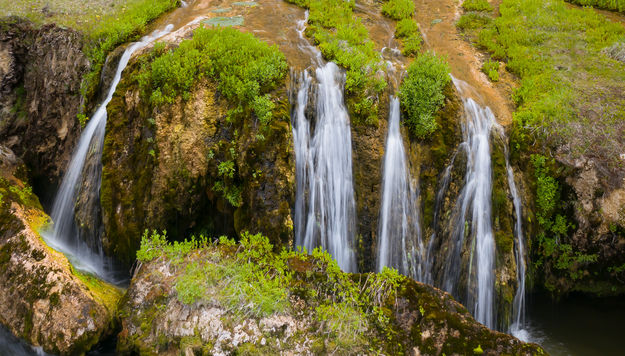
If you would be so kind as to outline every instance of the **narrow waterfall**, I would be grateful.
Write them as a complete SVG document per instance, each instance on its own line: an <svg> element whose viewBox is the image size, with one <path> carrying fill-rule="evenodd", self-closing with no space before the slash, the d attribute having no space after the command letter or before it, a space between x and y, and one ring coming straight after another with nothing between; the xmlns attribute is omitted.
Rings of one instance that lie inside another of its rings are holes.
<svg viewBox="0 0 625 356"><path fill-rule="evenodd" d="M379 224L377 258L377 270L380 271L386 266L397 269L400 273L421 281L423 280L423 271L422 264L424 259L417 201L417 190L412 183L400 130L400 103L396 97L391 97L390 104L389 125L384 160L382 197Z"/></svg>
<svg viewBox="0 0 625 356"><path fill-rule="evenodd" d="M98 226L94 233L84 234L76 221L75 215L77 200L81 194L86 194L89 204L99 204L99 194L101 179L101 160L107 115L106 106L111 100L116 88L120 81L122 73L134 52L146 46L158 38L168 33L173 29L173 25L168 25L164 30L156 31L129 46L122 55L106 98L99 106L82 133L54 201L51 217L54 224L53 231L43 232L44 239L53 247L65 253L74 265L78 268L97 275L108 280L113 280L110 260L104 256L99 233L99 221L93 222L92 226ZM89 214L91 219L100 219L96 214ZM86 164L88 158L92 159L91 164Z"/></svg>
<svg viewBox="0 0 625 356"><path fill-rule="evenodd" d="M506 156L506 161L509 187L513 198L513 203L515 211L515 227L514 231L516 239L515 250L515 254L517 269L517 288L513 302L513 312L512 323L509 332L515 336L523 340L528 339L523 330L525 323L525 281L526 273L525 254L524 239L522 225L522 221L521 200L515 183L513 171L508 162Z"/></svg>
<svg viewBox="0 0 625 356"><path fill-rule="evenodd" d="M316 69L316 102L314 123L309 122L305 116L310 80L304 79L297 96L297 105L293 129L297 167L296 220L296 243L310 251L318 246L322 246L335 258L342 270L350 272L356 271L356 263L354 249L355 225L355 205L352 175L352 162L350 120L343 102L343 89L341 84L344 76L334 63L330 62Z"/></svg>

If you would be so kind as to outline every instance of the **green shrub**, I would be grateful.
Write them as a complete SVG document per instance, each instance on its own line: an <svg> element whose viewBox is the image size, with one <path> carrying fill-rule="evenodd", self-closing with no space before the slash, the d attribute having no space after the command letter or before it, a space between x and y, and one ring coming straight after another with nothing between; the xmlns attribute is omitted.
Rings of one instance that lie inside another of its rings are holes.
<svg viewBox="0 0 625 356"><path fill-rule="evenodd" d="M498 72L500 64L496 61L493 61L489 59L489 60L483 63L482 70L488 76L491 81L495 82L499 80L499 72Z"/></svg>
<svg viewBox="0 0 625 356"><path fill-rule="evenodd" d="M212 78L218 82L218 90L236 107L229 113L233 116L253 112L258 117L262 124L267 125L271 119L274 106L268 93L277 87L286 76L287 64L284 56L276 46L270 46L248 33L243 33L233 28L213 29L200 28L195 31L192 39L182 41L177 49L165 50L161 47L155 47L151 62L143 67L139 81L142 91L150 97L150 101L156 105L173 102L178 95L185 100L189 99L190 91L194 83L202 77Z"/></svg>
<svg viewBox="0 0 625 356"><path fill-rule="evenodd" d="M417 54L418 54L421 49L422 39L419 33L418 33L403 41L403 45L402 54L405 56L413 56Z"/></svg>
<svg viewBox="0 0 625 356"><path fill-rule="evenodd" d="M392 19L396 20L400 20L408 18L411 18L413 13L415 9L415 6L412 0L388 0L382 7L382 13Z"/></svg>
<svg viewBox="0 0 625 356"><path fill-rule="evenodd" d="M410 18L406 18L397 22L395 33L395 38L407 38L413 35L419 31L416 22Z"/></svg>
<svg viewBox="0 0 625 356"><path fill-rule="evenodd" d="M491 11L494 9L493 8L487 0L465 0L462 5L463 8L468 11Z"/></svg>
<svg viewBox="0 0 625 356"><path fill-rule="evenodd" d="M492 19L489 15L477 12L469 12L462 15L456 25L461 29L465 30L470 29L475 29L482 28L488 25L492 20Z"/></svg>
<svg viewBox="0 0 625 356"><path fill-rule="evenodd" d="M443 93L444 88L450 83L449 69L448 65L444 59L430 52L428 52L419 56L408 68L407 74L400 87L399 95L402 107L405 114L405 123L416 137L421 138L425 138L430 134L436 130L437 126L434 115L439 108L443 105L445 97Z"/></svg>
<svg viewBox="0 0 625 356"><path fill-rule="evenodd" d="M621 12L625 14L625 0L567 0L567 1L578 5L585 6L590 6L598 8Z"/></svg>

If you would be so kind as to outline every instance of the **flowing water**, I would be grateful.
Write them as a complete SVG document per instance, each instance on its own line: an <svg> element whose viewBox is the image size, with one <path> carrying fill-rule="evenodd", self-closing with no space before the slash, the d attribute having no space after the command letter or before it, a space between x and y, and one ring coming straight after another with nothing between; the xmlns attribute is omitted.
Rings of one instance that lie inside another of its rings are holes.
<svg viewBox="0 0 625 356"><path fill-rule="evenodd" d="M304 80L299 90L293 131L296 156L297 181L296 232L296 243L310 251L320 245L334 257L343 271L356 272L356 263L354 250L355 222L355 206L352 171L351 134L349 117L343 102L343 93L342 82L345 76L334 63L330 62L316 69L316 99L314 125L306 119L305 113L311 81Z"/></svg>
<svg viewBox="0 0 625 356"><path fill-rule="evenodd" d="M384 160L382 198L379 222L377 265L377 270L381 271L385 266L397 269L399 273L409 276L419 281L423 280L423 247L417 200L418 192L411 178L409 170L400 129L400 107L399 100L395 97L391 97L390 106L389 125Z"/></svg>
<svg viewBox="0 0 625 356"><path fill-rule="evenodd" d="M522 221L521 200L515 183L513 170L509 164L507 154L506 156L506 162L509 188L512 195L515 214L515 226L514 230L515 238L515 254L517 270L517 288L513 302L513 314L509 332L517 337L525 325L525 280L526 272L524 236L522 226Z"/></svg>
<svg viewBox="0 0 625 356"><path fill-rule="evenodd" d="M495 278L494 274L495 262L495 245L492 226L491 206L492 178L490 143L491 130L496 123L494 115L488 107L481 107L474 100L463 95L463 89L467 84L452 77L455 84L463 100L464 108L464 120L462 127L464 142L458 149L465 149L467 156L465 182L453 209L451 239L445 260L442 264L441 278L434 282L464 302L477 320L492 329L495 325L495 313L494 296ZM427 262L431 265L432 256L427 256ZM463 256L463 251L469 251L469 257ZM433 276L435 271L429 270L428 275ZM428 252L432 254L432 249L428 247ZM434 234L429 245L433 243ZM446 175L450 174L447 168ZM439 197L444 193L439 192Z"/></svg>
<svg viewBox="0 0 625 356"><path fill-rule="evenodd" d="M77 198L82 194L86 195L90 204L99 204L99 194L101 179L101 159L107 116L106 106L111 100L116 88L120 81L122 73L134 52L146 46L158 38L170 32L173 26L169 25L162 30L156 31L137 42L130 45L124 52L121 58L106 98L97 109L82 133L71 159L54 202L51 217L54 223L53 230L42 233L48 244L66 254L75 267L97 275L106 280L117 283L111 260L104 255L100 239L101 235L97 209L88 218L92 220L88 225L96 228L89 232L85 232L78 225L75 218L75 213ZM93 159L89 161L95 163L85 165L90 155Z"/></svg>

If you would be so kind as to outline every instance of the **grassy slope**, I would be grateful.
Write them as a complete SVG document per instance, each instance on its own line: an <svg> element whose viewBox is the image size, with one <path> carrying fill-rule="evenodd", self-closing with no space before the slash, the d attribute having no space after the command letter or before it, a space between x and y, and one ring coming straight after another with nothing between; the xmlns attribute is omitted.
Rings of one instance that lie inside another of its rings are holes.
<svg viewBox="0 0 625 356"><path fill-rule="evenodd" d="M567 0L567 1L577 5L586 6L590 6L598 8L603 9L621 12L621 13L625 13L625 0Z"/></svg>

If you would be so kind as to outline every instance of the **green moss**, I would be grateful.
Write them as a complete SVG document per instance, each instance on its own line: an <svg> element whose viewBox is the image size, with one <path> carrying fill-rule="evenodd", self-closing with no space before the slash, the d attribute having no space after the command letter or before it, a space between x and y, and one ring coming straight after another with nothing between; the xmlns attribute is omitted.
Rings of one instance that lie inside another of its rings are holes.
<svg viewBox="0 0 625 356"><path fill-rule="evenodd" d="M493 8L487 0L465 0L462 4L463 9L464 9L468 11L484 11L489 12L493 10Z"/></svg>
<svg viewBox="0 0 625 356"><path fill-rule="evenodd" d="M116 312L119 301L124 291L116 287L97 278L92 275L80 272L72 267L72 272L86 287L96 301L97 302L105 307L109 312L113 314Z"/></svg>
<svg viewBox="0 0 625 356"><path fill-rule="evenodd" d="M625 0L567 0L568 2L582 6L590 6L598 8L603 9L620 12L625 14Z"/></svg>

